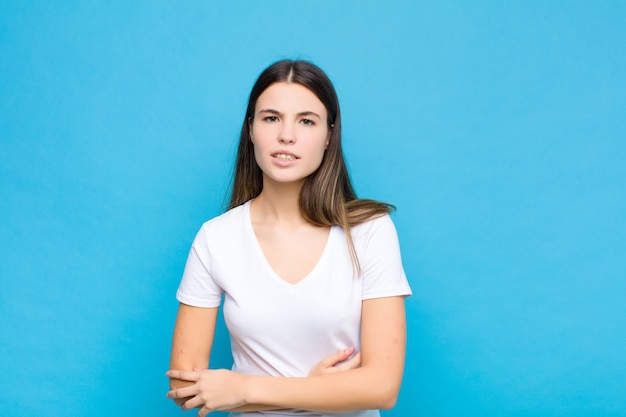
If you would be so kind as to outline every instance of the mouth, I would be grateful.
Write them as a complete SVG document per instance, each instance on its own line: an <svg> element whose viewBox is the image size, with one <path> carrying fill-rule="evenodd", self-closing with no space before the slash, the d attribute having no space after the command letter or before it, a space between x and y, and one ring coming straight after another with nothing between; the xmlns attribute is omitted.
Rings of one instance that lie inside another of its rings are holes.
<svg viewBox="0 0 626 417"><path fill-rule="evenodd" d="M272 155L272 157L283 161L290 161L298 159L295 155L291 154L281 153L276 153Z"/></svg>

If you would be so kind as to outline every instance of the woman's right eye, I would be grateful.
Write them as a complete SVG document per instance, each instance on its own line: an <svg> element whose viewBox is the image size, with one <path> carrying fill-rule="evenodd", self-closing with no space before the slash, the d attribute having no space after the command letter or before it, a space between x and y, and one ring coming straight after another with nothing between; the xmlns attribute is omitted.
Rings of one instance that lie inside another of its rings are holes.
<svg viewBox="0 0 626 417"><path fill-rule="evenodd" d="M274 116L267 116L262 119L265 121L270 122L274 122L278 121L278 117Z"/></svg>

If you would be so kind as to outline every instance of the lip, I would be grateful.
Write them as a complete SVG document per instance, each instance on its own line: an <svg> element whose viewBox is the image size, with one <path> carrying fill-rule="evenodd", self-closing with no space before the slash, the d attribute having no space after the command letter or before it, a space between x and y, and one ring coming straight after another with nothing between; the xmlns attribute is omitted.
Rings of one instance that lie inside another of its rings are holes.
<svg viewBox="0 0 626 417"><path fill-rule="evenodd" d="M292 156L296 159L300 159L301 158L292 152L285 150L279 150L272 153L271 156L274 157L279 154L289 155Z"/></svg>
<svg viewBox="0 0 626 417"><path fill-rule="evenodd" d="M275 165L282 167L286 167L291 165L301 158L292 152L284 150L277 150L279 151L272 152L271 155L272 160ZM294 159L289 160L285 160L277 158L276 155L279 155L277 154L289 155L293 157Z"/></svg>

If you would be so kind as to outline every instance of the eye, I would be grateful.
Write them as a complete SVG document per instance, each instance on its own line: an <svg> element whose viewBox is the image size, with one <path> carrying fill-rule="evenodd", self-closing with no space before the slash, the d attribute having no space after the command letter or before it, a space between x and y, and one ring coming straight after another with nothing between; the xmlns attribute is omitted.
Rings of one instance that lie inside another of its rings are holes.
<svg viewBox="0 0 626 417"><path fill-rule="evenodd" d="M302 119L301 122L303 125L310 126L314 126L316 124L313 120L307 119Z"/></svg>
<svg viewBox="0 0 626 417"><path fill-rule="evenodd" d="M263 121L270 122L274 122L278 121L278 117L276 116L267 116L263 118Z"/></svg>

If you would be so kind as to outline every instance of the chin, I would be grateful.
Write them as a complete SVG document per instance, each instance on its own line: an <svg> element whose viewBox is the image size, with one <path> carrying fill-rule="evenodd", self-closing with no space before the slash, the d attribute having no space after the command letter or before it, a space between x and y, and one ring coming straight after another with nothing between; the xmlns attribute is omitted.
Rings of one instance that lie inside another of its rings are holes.
<svg viewBox="0 0 626 417"><path fill-rule="evenodd" d="M302 184L310 174L304 176L298 175L270 175L264 174L264 181L269 181L276 184L286 185L299 183Z"/></svg>

